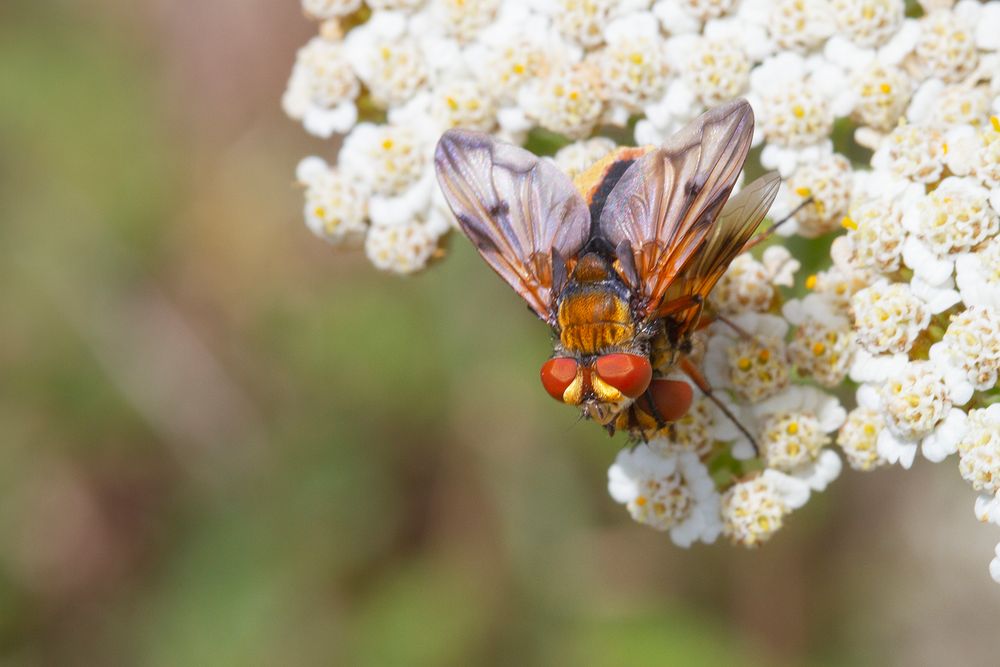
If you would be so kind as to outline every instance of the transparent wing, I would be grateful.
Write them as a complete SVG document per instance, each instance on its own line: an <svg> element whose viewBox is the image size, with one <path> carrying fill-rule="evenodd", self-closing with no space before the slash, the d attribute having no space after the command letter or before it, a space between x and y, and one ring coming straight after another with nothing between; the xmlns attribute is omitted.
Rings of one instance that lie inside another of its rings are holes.
<svg viewBox="0 0 1000 667"><path fill-rule="evenodd" d="M706 298L732 261L744 248L767 213L779 189L780 177L775 171L760 177L744 188L726 203L703 243L692 258L677 275L665 294L665 302L688 295L699 295ZM680 314L676 320L697 319L698 311Z"/></svg>
<svg viewBox="0 0 1000 667"><path fill-rule="evenodd" d="M615 248L626 242L633 254L640 285L635 286L644 298L644 314L650 316L655 314L676 276L710 236L714 223L729 195L748 153L753 131L753 113L748 102L740 99L708 111L669 139L660 149L651 151L631 165L609 195L600 217L600 231Z"/></svg>
<svg viewBox="0 0 1000 667"><path fill-rule="evenodd" d="M490 266L527 301L530 307L543 319L553 322L553 262L575 257L588 239L590 223L589 209L568 178L553 164L518 147L497 141L485 134L454 129L446 132L439 141L435 154L435 164L438 180L447 201L463 230Z"/></svg>

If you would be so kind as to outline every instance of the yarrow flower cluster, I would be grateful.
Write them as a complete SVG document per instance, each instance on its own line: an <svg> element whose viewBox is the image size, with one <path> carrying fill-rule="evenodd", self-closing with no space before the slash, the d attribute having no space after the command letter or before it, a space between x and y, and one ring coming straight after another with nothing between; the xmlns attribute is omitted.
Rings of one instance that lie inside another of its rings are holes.
<svg viewBox="0 0 1000 667"><path fill-rule="evenodd" d="M302 0L304 13L318 22L318 34L299 50L283 100L285 111L315 137L336 139L326 157L306 157L297 168L308 229L329 243L362 247L376 268L402 274L417 272L445 254L445 239L456 226L434 181L432 154L438 137L452 126L483 131L548 155L572 177L622 144L658 144L706 109L737 97L748 98L756 114L755 167L779 170L783 181L770 217L784 221L777 232L831 244L829 262L795 278L802 261L777 244L736 258L709 298L709 311L719 318L697 335L693 355L724 407L700 397L685 416L621 452L609 472L609 490L636 521L666 532L682 547L723 536L737 544L754 547L772 538L793 512L838 476L844 459L853 470L868 471L894 464L911 467L919 451L930 462L957 460L960 474L976 490L975 516L1000 527L1000 22L1000 0L925 1L908 9L902 0L624 0ZM832 390L847 387L855 393L854 405L842 405ZM731 413L758 444L760 456L725 412ZM1000 554L989 569L1000 582Z"/></svg>

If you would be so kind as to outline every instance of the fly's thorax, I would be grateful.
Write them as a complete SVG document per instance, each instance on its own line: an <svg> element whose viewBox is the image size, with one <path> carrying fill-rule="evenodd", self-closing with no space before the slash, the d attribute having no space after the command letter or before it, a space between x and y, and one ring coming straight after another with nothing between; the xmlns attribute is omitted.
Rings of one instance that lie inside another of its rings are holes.
<svg viewBox="0 0 1000 667"><path fill-rule="evenodd" d="M631 294L628 288L620 279L608 260L596 253L589 253L580 258L558 299L557 318L561 346L571 353L581 356L593 355L610 350L631 347L637 335L637 325L631 306Z"/></svg>

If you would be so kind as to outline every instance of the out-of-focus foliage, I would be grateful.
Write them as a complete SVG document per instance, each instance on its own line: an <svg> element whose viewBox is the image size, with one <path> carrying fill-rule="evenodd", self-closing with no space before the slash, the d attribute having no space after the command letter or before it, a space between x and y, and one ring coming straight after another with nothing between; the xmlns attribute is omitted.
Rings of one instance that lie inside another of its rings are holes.
<svg viewBox="0 0 1000 667"><path fill-rule="evenodd" d="M463 245L429 274L405 281L376 274L360 256L330 253L300 225L300 196L286 184L306 141L277 109L290 55L310 29L292 4L261 0L46 3L12 0L0 7L0 296L4 312L0 356L0 664L297 665L579 664L583 665L866 664L990 656L998 601L977 575L983 548L945 549L990 538L949 518L966 509L961 487L926 475L899 476L898 512L877 498L887 483L849 476L825 502L811 505L764 555L727 549L679 552L663 537L632 524L604 494L606 461L616 445L543 396L535 374L548 349L547 333Z"/></svg>

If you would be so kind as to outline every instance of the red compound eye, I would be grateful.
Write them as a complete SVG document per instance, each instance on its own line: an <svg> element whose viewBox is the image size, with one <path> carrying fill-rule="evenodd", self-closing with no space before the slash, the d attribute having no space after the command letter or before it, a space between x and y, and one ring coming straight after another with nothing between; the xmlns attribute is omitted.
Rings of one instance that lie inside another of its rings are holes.
<svg viewBox="0 0 1000 667"><path fill-rule="evenodd" d="M575 379L577 375L578 364L575 359L558 357L550 359L544 363L541 369L541 380L544 387L549 394L557 400L562 401L564 392Z"/></svg>
<svg viewBox="0 0 1000 667"><path fill-rule="evenodd" d="M629 398L637 398L645 392L650 383L652 372L649 360L642 356L623 353L617 353L598 356L594 367L601 380L615 388Z"/></svg>
<svg viewBox="0 0 1000 667"><path fill-rule="evenodd" d="M649 391L657 416L668 422L676 421L687 413L693 401L693 392L691 386L683 381L656 379L650 384ZM648 414L653 415L653 410L644 398L638 404L641 409Z"/></svg>

